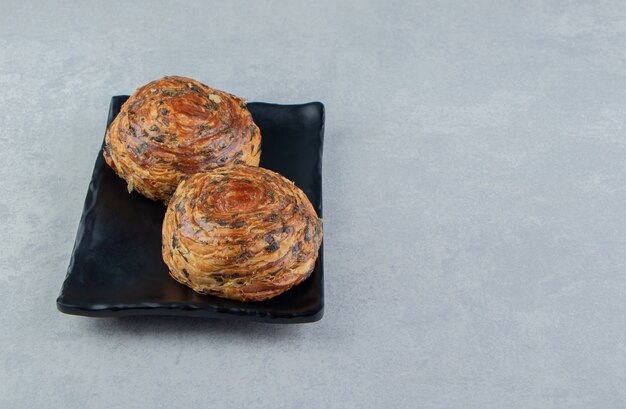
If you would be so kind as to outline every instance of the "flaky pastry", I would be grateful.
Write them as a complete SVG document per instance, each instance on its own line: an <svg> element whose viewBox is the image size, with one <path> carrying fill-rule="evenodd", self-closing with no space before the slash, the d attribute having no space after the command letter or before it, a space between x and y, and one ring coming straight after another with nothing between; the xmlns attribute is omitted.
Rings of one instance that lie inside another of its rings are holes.
<svg viewBox="0 0 626 409"><path fill-rule="evenodd" d="M259 165L261 135L245 105L245 100L212 88L192 79L175 76L169 76L140 87L124 104L119 114L111 124L106 135L104 153L105 160L128 185L129 192L134 189L149 198L167 202L183 177L218 167L236 164L246 164L255 166Z"/></svg>
<svg viewBox="0 0 626 409"><path fill-rule="evenodd" d="M168 206L163 225L162 254L173 278L200 293L243 301L261 301L277 296L305 280L313 270L323 236L322 223L304 192L283 176L263 168L244 166L217 168L208 172L191 176L180 183Z"/></svg>

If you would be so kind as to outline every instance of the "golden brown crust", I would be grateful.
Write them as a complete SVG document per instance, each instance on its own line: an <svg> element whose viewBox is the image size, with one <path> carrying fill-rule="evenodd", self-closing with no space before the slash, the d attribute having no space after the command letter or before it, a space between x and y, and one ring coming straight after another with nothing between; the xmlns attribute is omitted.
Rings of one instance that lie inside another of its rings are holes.
<svg viewBox="0 0 626 409"><path fill-rule="evenodd" d="M305 280L313 270L323 236L322 223L305 194L290 181L278 174L263 168L244 166L235 166L215 169L209 172L195 175L181 182L168 206L163 225L162 254L173 278L200 293L244 301L262 301L276 296Z"/></svg>
<svg viewBox="0 0 626 409"><path fill-rule="evenodd" d="M214 168L237 163L259 166L261 134L245 105L245 100L207 86L189 78L168 76L139 88L124 104L120 112L107 131L105 142L104 156L107 163L128 183L129 191L133 189L154 200L168 201L181 179L186 176Z"/></svg>

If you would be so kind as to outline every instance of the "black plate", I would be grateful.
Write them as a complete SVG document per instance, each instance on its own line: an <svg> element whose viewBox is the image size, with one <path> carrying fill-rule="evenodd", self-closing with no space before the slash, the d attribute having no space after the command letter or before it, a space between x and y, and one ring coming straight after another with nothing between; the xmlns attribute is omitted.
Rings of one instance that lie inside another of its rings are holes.
<svg viewBox="0 0 626 409"><path fill-rule="evenodd" d="M99 151L86 199L68 272L57 301L58 309L64 313L88 316L173 315L221 318L243 318L257 321L292 323L319 321L323 313L323 246L319 251L319 256L313 272L306 281L273 299L258 303L245 303L199 294L171 279L161 256L161 234L162 222L166 208L162 203L152 201L134 192L129 195L125 182L108 167ZM262 134L262 154L260 166L273 170L290 179L306 193L321 218L322 212L321 170L324 123L324 106L318 102L299 105L281 105L251 102L248 106ZM114 119L128 95L112 97L107 126Z"/></svg>

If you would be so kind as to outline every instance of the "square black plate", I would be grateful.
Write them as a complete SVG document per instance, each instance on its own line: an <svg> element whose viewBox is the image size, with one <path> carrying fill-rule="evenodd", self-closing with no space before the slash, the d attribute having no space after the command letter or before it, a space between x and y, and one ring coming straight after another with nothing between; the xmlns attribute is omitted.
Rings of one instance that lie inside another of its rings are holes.
<svg viewBox="0 0 626 409"><path fill-rule="evenodd" d="M318 321L323 316L323 246L320 251L313 273L303 283L268 301L257 303L245 303L199 294L171 279L161 256L161 228L166 207L161 203L152 201L134 192L129 195L125 182L108 167L99 151L88 191L67 275L57 301L58 309L64 313L88 316L170 315L222 318L239 318L267 322L297 323ZM324 123L324 106L318 102L297 105L282 105L250 102L248 106L262 134L262 154L260 166L276 171L291 180L306 193L320 217L322 216L322 199L321 178ZM111 102L107 127L116 116L128 96L115 96Z"/></svg>

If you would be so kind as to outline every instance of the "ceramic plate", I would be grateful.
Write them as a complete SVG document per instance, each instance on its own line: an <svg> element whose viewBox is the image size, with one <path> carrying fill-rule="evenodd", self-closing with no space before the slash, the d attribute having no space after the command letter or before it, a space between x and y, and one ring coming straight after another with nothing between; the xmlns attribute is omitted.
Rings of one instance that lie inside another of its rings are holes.
<svg viewBox="0 0 626 409"><path fill-rule="evenodd" d="M245 303L199 294L171 279L161 256L161 228L166 207L161 203L152 201L135 192L129 194L125 182L108 167L99 151L87 195L67 275L57 301L58 310L70 314L102 317L140 315L166 315L245 319L264 322L297 323L318 321L323 315L323 244L312 275L301 284L270 300L258 303ZM291 180L306 193L320 217L322 216L322 182L321 178L324 123L324 106L318 102L297 105L282 105L250 102L248 106L262 134L262 154L260 166L277 172ZM112 97L107 126L113 121L128 96Z"/></svg>

